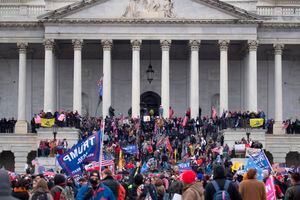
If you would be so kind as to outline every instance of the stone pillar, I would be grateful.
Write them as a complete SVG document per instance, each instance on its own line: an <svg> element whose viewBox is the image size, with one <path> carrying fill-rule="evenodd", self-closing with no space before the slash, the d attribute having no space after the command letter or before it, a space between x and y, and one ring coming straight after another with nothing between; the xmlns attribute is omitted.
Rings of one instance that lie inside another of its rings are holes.
<svg viewBox="0 0 300 200"><path fill-rule="evenodd" d="M55 95L56 97L55 90L55 79L54 58L53 60L54 54L53 56L54 40L52 39L47 39L44 41L45 51L45 68L44 87L44 112L51 112L51 113L55 112Z"/></svg>
<svg viewBox="0 0 300 200"><path fill-rule="evenodd" d="M274 134L282 134L284 133L282 129L283 113L283 103L282 98L283 100L282 91L282 54L284 46L283 44L274 44L275 64L274 86L275 92L274 90L275 98L275 122L273 132L274 130Z"/></svg>
<svg viewBox="0 0 300 200"><path fill-rule="evenodd" d="M133 40L131 41L132 47L132 117L135 118L139 117L140 115L140 48L142 41L140 40Z"/></svg>
<svg viewBox="0 0 300 200"><path fill-rule="evenodd" d="M14 147L13 154L14 152L15 160L15 172L21 174L21 173L25 173L25 164L27 163L27 159L28 153L27 148L25 152L24 150L24 147Z"/></svg>
<svg viewBox="0 0 300 200"><path fill-rule="evenodd" d="M111 105L111 56L112 44L113 44L112 40L103 40L101 41L103 48L103 89L102 112L103 118L104 118L109 115L109 108Z"/></svg>
<svg viewBox="0 0 300 200"><path fill-rule="evenodd" d="M199 115L199 52L200 40L190 40L189 43L190 48L191 52L190 72L190 104L191 114L191 118L197 118Z"/></svg>
<svg viewBox="0 0 300 200"><path fill-rule="evenodd" d="M223 112L228 110L228 49L229 41L227 40L221 40L219 41L220 55L220 108L219 113L221 116Z"/></svg>
<svg viewBox="0 0 300 200"><path fill-rule="evenodd" d="M248 110L251 112L257 112L257 68L257 52L258 42L255 40L250 40L252 41L248 41L249 53L249 59L248 78L247 77L248 82L247 84L248 98L247 102L248 106Z"/></svg>
<svg viewBox="0 0 300 200"><path fill-rule="evenodd" d="M79 114L82 114L82 50L83 40L76 39L72 41L74 49L74 70L73 89L73 111L78 111Z"/></svg>
<svg viewBox="0 0 300 200"><path fill-rule="evenodd" d="M26 120L26 85L27 87L26 81L27 83L26 76L26 63L27 61L26 56L28 44L26 43L18 43L17 46L19 50L19 75L18 94L18 120L15 126L15 133L22 134L27 133L28 131L28 126Z"/></svg>
<svg viewBox="0 0 300 200"><path fill-rule="evenodd" d="M161 86L162 84L161 91L161 101L163 109L163 117L165 118L169 118L170 97L170 79L169 74L170 62L169 53L171 44L171 40L161 40L160 43L161 43L162 55L162 73Z"/></svg>

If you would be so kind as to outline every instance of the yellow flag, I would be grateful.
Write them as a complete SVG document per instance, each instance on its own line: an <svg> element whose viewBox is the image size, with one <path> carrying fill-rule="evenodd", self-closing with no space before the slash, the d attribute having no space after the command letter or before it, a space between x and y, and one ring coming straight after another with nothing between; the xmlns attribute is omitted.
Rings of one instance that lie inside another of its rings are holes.
<svg viewBox="0 0 300 200"><path fill-rule="evenodd" d="M263 118L253 118L255 119L250 119L250 127L255 128L263 126L264 120Z"/></svg>
<svg viewBox="0 0 300 200"><path fill-rule="evenodd" d="M234 162L231 168L232 171L237 171L243 164L240 162Z"/></svg>
<svg viewBox="0 0 300 200"><path fill-rule="evenodd" d="M55 118L48 119L42 118L41 119L41 126L46 128L50 128L54 125L55 121Z"/></svg>
<svg viewBox="0 0 300 200"><path fill-rule="evenodd" d="M177 149L175 149L174 152L174 158L176 164L177 161Z"/></svg>
<svg viewBox="0 0 300 200"><path fill-rule="evenodd" d="M120 150L119 157L118 169L121 170L122 170L123 166L122 159L122 150Z"/></svg>

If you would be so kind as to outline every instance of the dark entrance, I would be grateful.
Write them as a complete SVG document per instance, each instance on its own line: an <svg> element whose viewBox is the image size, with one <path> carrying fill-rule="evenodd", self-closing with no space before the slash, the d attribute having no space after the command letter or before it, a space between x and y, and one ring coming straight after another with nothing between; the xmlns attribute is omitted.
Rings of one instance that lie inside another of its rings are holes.
<svg viewBox="0 0 300 200"><path fill-rule="evenodd" d="M152 109L154 111L154 115L157 116L159 114L158 109L159 111L159 107L161 104L161 97L156 93L151 91L147 91L141 95L141 110L147 110L148 114ZM143 114L142 112L141 114Z"/></svg>
<svg viewBox="0 0 300 200"><path fill-rule="evenodd" d="M15 170L15 158L14 153L13 153L10 151L4 151L0 153L0 168L3 168L9 171L14 172Z"/></svg>

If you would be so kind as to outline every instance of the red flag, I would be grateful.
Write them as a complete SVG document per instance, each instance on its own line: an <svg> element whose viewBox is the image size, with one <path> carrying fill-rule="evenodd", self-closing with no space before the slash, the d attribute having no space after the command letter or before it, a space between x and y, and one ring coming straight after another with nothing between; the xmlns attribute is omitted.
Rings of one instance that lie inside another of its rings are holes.
<svg viewBox="0 0 300 200"><path fill-rule="evenodd" d="M170 143L168 136L166 139L166 146L170 153L172 154L173 150Z"/></svg>
<svg viewBox="0 0 300 200"><path fill-rule="evenodd" d="M212 119L216 119L217 115L217 112L214 106L212 106L211 113L211 115Z"/></svg>

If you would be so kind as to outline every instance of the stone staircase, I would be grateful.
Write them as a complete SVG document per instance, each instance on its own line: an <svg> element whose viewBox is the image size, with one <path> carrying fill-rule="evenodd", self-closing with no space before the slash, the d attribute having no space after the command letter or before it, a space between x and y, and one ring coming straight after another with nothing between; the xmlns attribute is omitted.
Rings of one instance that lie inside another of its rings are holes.
<svg viewBox="0 0 300 200"><path fill-rule="evenodd" d="M245 133L249 132L250 133L249 138L251 138L253 142L254 141L258 141L262 144L264 148L266 144L265 130L263 129L249 129L249 131L244 129L235 129L237 130L231 129L227 129L223 131L224 137L224 144L228 144L228 145L231 149L235 143L235 141L239 141L243 138L247 139L247 134Z"/></svg>

